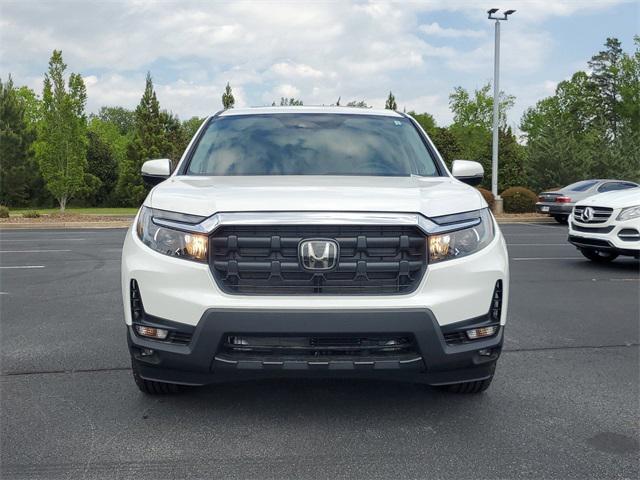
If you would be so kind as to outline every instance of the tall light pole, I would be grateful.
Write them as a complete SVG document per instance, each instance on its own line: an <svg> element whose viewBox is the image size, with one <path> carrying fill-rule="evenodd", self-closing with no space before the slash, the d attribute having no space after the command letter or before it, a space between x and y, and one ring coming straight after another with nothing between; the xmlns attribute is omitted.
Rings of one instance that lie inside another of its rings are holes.
<svg viewBox="0 0 640 480"><path fill-rule="evenodd" d="M495 20L495 40L494 63L494 81L493 110L493 119L492 162L492 192L495 198L495 209L496 213L502 213L503 207L502 199L498 194L498 149L499 137L498 133L499 127L499 73L500 51L500 21L507 21L509 15L513 14L516 10L506 10L502 16L495 16L499 9L493 8L487 11L489 19Z"/></svg>

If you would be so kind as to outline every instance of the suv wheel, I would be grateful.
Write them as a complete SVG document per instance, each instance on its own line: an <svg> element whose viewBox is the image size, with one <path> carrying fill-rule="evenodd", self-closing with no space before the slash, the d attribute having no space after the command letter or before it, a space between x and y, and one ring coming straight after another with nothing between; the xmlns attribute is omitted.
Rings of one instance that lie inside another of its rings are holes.
<svg viewBox="0 0 640 480"><path fill-rule="evenodd" d="M568 216L560 215L554 215L554 218L558 223L563 224L567 224L568 222Z"/></svg>
<svg viewBox="0 0 640 480"><path fill-rule="evenodd" d="M483 392L488 389L492 381L493 376L483 380L459 383L438 387L443 390L451 393L462 394L477 394Z"/></svg>
<svg viewBox="0 0 640 480"><path fill-rule="evenodd" d="M592 261L599 263L607 263L612 261L618 257L617 253L610 252L593 249L581 249L581 253L587 258Z"/></svg>
<svg viewBox="0 0 640 480"><path fill-rule="evenodd" d="M175 384L153 381L144 379L140 376L138 368L138 362L132 357L132 372L134 380L140 391L149 395L157 395L177 393L182 390L182 386Z"/></svg>

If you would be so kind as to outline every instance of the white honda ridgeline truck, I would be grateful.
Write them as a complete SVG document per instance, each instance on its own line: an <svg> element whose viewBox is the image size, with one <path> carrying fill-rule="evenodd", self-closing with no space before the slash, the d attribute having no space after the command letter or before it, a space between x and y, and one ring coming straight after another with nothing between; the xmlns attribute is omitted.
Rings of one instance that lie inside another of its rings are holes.
<svg viewBox="0 0 640 480"><path fill-rule="evenodd" d="M388 110L301 107L226 110L207 119L192 140L173 173L168 159L150 160L141 169L146 181L156 185L150 192L125 238L122 257L122 289L134 379L141 391L149 394L175 392L183 385L201 385L233 379L296 376L372 377L416 381L460 393L479 393L489 387L502 348L509 284L507 249L500 230L480 193L470 186L482 180L483 168L475 162L455 161L450 173L430 139L412 117Z"/></svg>

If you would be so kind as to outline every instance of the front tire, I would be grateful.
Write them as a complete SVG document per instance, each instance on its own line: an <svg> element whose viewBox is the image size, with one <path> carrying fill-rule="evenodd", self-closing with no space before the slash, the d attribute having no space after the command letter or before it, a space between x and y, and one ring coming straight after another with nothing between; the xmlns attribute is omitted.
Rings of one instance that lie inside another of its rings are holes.
<svg viewBox="0 0 640 480"><path fill-rule="evenodd" d="M452 384L439 387L441 389L447 392L457 394L478 394L483 392L487 390L492 382L493 375L486 379L482 380L467 382Z"/></svg>
<svg viewBox="0 0 640 480"><path fill-rule="evenodd" d="M581 253L588 259L597 263L608 263L616 259L619 255L616 253L612 252L593 249L580 249Z"/></svg>
<svg viewBox="0 0 640 480"><path fill-rule="evenodd" d="M183 389L180 385L149 380L144 379L140 375L137 361L133 357L131 358L132 364L132 372L134 380L140 391L148 395L155 395L174 394L179 392Z"/></svg>

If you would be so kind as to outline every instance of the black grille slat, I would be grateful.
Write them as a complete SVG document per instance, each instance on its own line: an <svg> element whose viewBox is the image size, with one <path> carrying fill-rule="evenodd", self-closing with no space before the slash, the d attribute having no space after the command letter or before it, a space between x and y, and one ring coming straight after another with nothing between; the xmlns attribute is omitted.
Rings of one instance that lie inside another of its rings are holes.
<svg viewBox="0 0 640 480"><path fill-rule="evenodd" d="M279 294L317 294L346 295L405 294L416 289L426 270L427 258L425 236L416 226L351 226L310 225L306 226L224 226L214 232L210 240L212 255L210 265L216 281L225 293L262 295ZM327 272L314 272L306 270L300 265L298 257L298 246L303 239L326 238L335 240L339 244L340 254L336 268Z"/></svg>
<svg viewBox="0 0 640 480"><path fill-rule="evenodd" d="M334 337L325 335L298 336L294 335L277 337L263 335L257 336L253 334L225 334L223 342L217 354L223 354L228 359L252 358L259 360L269 360L291 358L307 359L333 357L336 359L349 357L356 358L374 358L395 357L401 355L419 355L414 336L408 334Z"/></svg>

